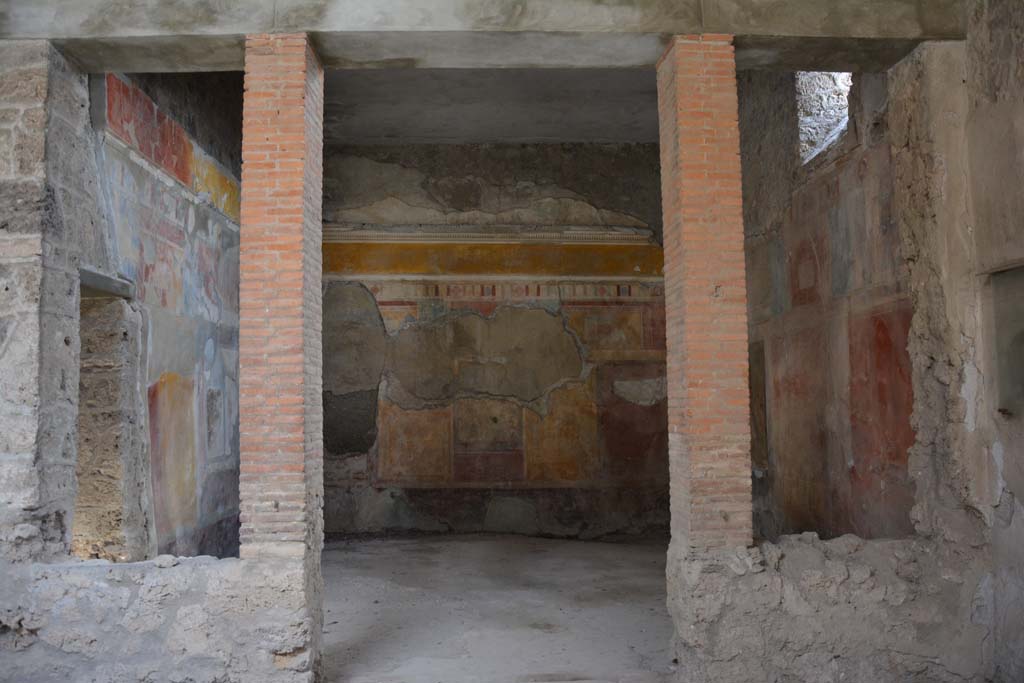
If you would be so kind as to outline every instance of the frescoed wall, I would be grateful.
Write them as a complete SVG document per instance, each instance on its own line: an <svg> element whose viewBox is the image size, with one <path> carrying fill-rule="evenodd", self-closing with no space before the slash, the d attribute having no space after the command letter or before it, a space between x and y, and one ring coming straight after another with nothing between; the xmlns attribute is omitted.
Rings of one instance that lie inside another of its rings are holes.
<svg viewBox="0 0 1024 683"><path fill-rule="evenodd" d="M185 117L190 105L170 76L141 79L163 108L128 77L108 73L92 90L105 97L102 119L93 123L102 134L101 180L109 211L109 251L112 271L135 285L135 300L144 317L144 374L155 540L158 553L226 555L237 552L238 485L237 380L239 181L226 164L235 164L230 137L206 148L166 111L176 101L175 114ZM191 116L214 123L222 118L203 110Z"/></svg>
<svg viewBox="0 0 1024 683"><path fill-rule="evenodd" d="M761 536L775 539L779 534L815 531L826 537L852 533L868 538L909 536L914 489L908 470L908 453L916 438L910 422L913 404L908 338L913 311L904 271L900 267L900 245L892 206L893 178L889 145L885 135L885 77L866 75L855 78L848 131L808 166L800 163L794 74L756 75L741 82L741 112L747 132L763 129L764 120L774 120L769 137L749 133L743 141L751 358L752 413L755 417L753 434L755 523Z"/></svg>
<svg viewBox="0 0 1024 683"><path fill-rule="evenodd" d="M324 325L325 521L327 532L417 531L491 531L590 537L619 532L638 533L665 528L668 514L664 304L661 254L648 201L657 202L657 157L648 146L451 146L334 150L326 165L337 170L326 197ZM604 177L599 188L572 183L570 162L583 178L610 157L631 159L642 174ZM643 186L629 203L630 185Z"/></svg>

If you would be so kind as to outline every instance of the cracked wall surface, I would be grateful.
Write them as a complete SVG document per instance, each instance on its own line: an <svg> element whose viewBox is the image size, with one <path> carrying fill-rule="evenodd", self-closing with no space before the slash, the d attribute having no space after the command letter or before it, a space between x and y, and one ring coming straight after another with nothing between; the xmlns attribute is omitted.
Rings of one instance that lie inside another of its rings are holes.
<svg viewBox="0 0 1024 683"><path fill-rule="evenodd" d="M586 537L663 529L667 522L667 472L663 294L660 282L660 229L657 148L651 145L424 145L331 148L326 153L325 216L328 236L324 301L325 517L327 532L428 531L500 531Z"/></svg>
<svg viewBox="0 0 1024 683"><path fill-rule="evenodd" d="M499 226L521 230L539 226L568 227L595 227L650 230L660 243L661 226L657 144L553 144L495 145L401 145L370 147L330 147L325 153L324 223L351 227L368 224L381 231L403 226L457 226L481 228Z"/></svg>
<svg viewBox="0 0 1024 683"><path fill-rule="evenodd" d="M325 286L325 524L328 532L361 532L390 530L495 531L590 537L615 532L639 532L662 528L667 521L667 482L664 367L663 300L660 285L527 282L437 284L429 281L354 281L330 279Z"/></svg>

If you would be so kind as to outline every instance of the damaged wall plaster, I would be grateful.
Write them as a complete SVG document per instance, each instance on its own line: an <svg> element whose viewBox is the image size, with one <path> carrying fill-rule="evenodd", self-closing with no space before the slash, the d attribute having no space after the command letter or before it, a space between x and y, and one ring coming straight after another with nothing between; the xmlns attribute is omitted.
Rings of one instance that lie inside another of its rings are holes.
<svg viewBox="0 0 1024 683"><path fill-rule="evenodd" d="M494 531L592 537L613 532L642 532L667 524L666 412L664 381L663 303L660 286L517 282L444 284L386 280L361 283L334 279L325 284L325 524L328 532L361 532L391 530Z"/></svg>
<svg viewBox="0 0 1024 683"><path fill-rule="evenodd" d="M375 230L388 230L388 226L451 225L480 228L499 226L527 229L531 226L631 228L651 231L660 243L661 225L657 144L534 144L526 145L430 145L330 148L325 152L324 223L357 226L370 223Z"/></svg>
<svg viewBox="0 0 1024 683"><path fill-rule="evenodd" d="M657 148L651 145L560 145L428 145L332 148L326 153L325 218L339 244L326 244L325 253L345 252L328 260L324 298L325 522L328 532L372 532L392 530L498 531L584 537L662 529L667 524L667 471L663 293L659 282L637 282L637 275L648 275L652 264L594 260L594 246L573 242L578 236L623 235L654 251L660 230ZM557 263L529 251L534 248L557 254ZM472 238L491 242L460 252ZM502 270L480 270L476 264L494 262ZM592 281L576 281L566 273L589 276ZM613 242L596 248L628 249ZM523 245L543 234L545 243Z"/></svg>
<svg viewBox="0 0 1024 683"><path fill-rule="evenodd" d="M138 303L146 321L146 407L157 551L183 555L202 554L229 555L237 553L238 478L237 375L238 283L238 183L173 120L129 80L109 74L93 83L94 117L104 132L100 152L100 176L109 210L110 269L136 285ZM192 89L169 88L159 101L179 100L173 111L193 120L203 117L212 100L187 98ZM160 90L162 79L148 79L150 91ZM219 147L230 150L234 142L229 138ZM218 132L230 127L221 123Z"/></svg>

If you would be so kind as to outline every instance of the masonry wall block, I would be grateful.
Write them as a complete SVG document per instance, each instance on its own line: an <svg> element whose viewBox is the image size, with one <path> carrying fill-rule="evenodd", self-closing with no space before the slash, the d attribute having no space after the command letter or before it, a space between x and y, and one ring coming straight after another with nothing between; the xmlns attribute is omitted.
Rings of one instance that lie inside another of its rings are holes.
<svg viewBox="0 0 1024 683"><path fill-rule="evenodd" d="M311 680L313 661L307 596L297 564L201 558L185 561L163 554L157 561L109 563L157 556L158 552L227 554L238 553L238 181L218 149L208 150L169 111L195 124L220 115L195 102L176 100L173 76L149 80L146 95L128 75L83 76L45 41L0 45L4 74L0 138L5 146L2 220L3 297L2 391L3 571L0 606L3 671L18 680L140 680L180 675L192 679ZM129 299L87 298L80 306L79 269L116 282ZM107 479L76 481L87 469L111 474ZM109 412L98 410L100 397L115 403ZM72 560L70 550L101 560ZM237 608L253 597L251 613ZM133 601L135 621L123 610Z"/></svg>
<svg viewBox="0 0 1024 683"><path fill-rule="evenodd" d="M78 485L72 528L72 554L85 558L102 558L117 561L135 561L147 558L156 544L153 511L147 503L152 498L149 460L137 456L149 452L146 446L146 404L141 401L142 314L121 298L90 296L82 295L80 310L80 371L76 477Z"/></svg>

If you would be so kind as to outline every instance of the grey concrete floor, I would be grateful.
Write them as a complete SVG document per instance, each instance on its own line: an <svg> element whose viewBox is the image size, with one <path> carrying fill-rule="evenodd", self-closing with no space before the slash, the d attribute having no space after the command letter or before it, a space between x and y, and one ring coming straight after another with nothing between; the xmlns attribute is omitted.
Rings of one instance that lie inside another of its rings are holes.
<svg viewBox="0 0 1024 683"><path fill-rule="evenodd" d="M324 669L326 681L342 683L534 683L546 682L661 683L670 669L669 642L672 628L665 606L665 557L667 542L582 542L507 536L477 535L355 540L328 543L322 556L325 587Z"/></svg>

